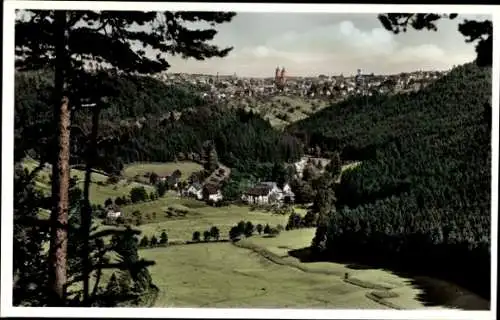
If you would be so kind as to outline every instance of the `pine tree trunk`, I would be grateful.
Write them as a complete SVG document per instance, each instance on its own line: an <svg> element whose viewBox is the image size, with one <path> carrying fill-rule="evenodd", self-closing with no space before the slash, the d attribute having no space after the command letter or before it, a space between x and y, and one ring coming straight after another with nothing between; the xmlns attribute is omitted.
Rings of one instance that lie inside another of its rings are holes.
<svg viewBox="0 0 500 320"><path fill-rule="evenodd" d="M68 106L68 99L64 96L59 109L60 117L58 127L59 134L58 141L58 151L57 162L53 164L53 169L52 194L54 205L51 216L50 262L50 283L54 297L53 303L57 305L64 304L67 277L66 273L67 261L68 216L69 190L69 180L70 176L69 163L69 146L70 134L69 130L70 120L70 112Z"/></svg>
<svg viewBox="0 0 500 320"><path fill-rule="evenodd" d="M90 245L89 243L90 231L92 220L92 211L89 197L90 190L91 176L93 165L93 160L96 155L99 112L98 106L95 106L93 110L92 125L92 129L89 148L87 152L86 167L84 186L84 204L82 208L81 214L82 230L84 238L83 251L83 276L84 298L84 306L89 306L89 280L91 271L90 254Z"/></svg>
<svg viewBox="0 0 500 320"><path fill-rule="evenodd" d="M67 276L66 272L67 266L68 213L69 201L69 180L70 176L69 159L70 152L69 148L70 144L70 117L69 100L64 94L65 73L66 63L66 11L56 11L55 15L56 33L56 56L55 87L55 97L60 100L55 103L54 110L54 123L57 124L56 130L55 143L55 160L52 165L52 194L53 206L51 214L51 229L49 263L49 293L50 291L49 304L52 306L63 306L65 302Z"/></svg>

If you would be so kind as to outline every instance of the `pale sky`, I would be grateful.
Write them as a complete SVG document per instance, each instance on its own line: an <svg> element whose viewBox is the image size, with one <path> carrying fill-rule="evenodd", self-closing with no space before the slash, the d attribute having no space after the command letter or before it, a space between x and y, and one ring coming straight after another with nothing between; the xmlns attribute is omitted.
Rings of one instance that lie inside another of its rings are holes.
<svg viewBox="0 0 500 320"><path fill-rule="evenodd" d="M395 73L418 70L444 70L456 65L472 61L475 56L474 45L465 43L465 39L458 31L458 24L465 19L492 19L487 16L460 16L454 20L443 19L438 22L438 31L416 31L412 30L396 35L384 29L375 14L296 13L238 13L231 22L216 26L218 33L213 42L220 45L234 47L227 57L198 61L192 59L184 60L179 57L170 57L168 60L172 67L167 72L201 73L208 74L231 74L235 73L239 76L272 77L277 66L285 67L290 76L309 76L343 74L355 74L357 69L362 69L364 73Z"/></svg>

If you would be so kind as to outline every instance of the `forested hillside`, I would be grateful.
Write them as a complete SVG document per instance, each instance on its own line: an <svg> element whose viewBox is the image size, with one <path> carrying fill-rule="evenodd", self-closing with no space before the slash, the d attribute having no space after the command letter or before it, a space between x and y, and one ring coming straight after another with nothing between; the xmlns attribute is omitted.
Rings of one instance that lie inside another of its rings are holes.
<svg viewBox="0 0 500 320"><path fill-rule="evenodd" d="M400 137L422 135L429 136L433 134L439 135L448 132L453 132L458 127L464 125L471 114L481 115L482 105L491 95L491 72L483 70L472 64L468 64L454 69L450 74L437 81L421 91L391 96L381 95L369 96L355 96L316 113L308 118L288 126L287 131L299 137L307 143L310 147L319 146L326 150L336 150L340 152L343 160L363 160L375 157L375 151Z"/></svg>
<svg viewBox="0 0 500 320"><path fill-rule="evenodd" d="M490 270L491 176L491 70L470 64L458 67L442 79L422 92L385 98L373 97L366 104L361 99L348 101L332 107L291 128L296 132L311 132L310 143L317 143L323 139L330 148L342 150L345 158L365 160L362 165L343 174L341 182L337 189L337 213L330 213L325 254L329 257L362 257L368 260L410 266L418 271L434 272L444 275L485 296L489 295Z"/></svg>
<svg viewBox="0 0 500 320"><path fill-rule="evenodd" d="M201 154L203 141L214 140L219 158L225 164L249 171L256 162L280 162L297 159L301 154L303 149L296 138L273 129L269 123L256 114L235 110L229 110L204 102L196 92L192 92L188 88L169 86L153 78L132 76L111 76L107 75L98 87L102 94L108 96L108 101L100 116L100 139L98 167L107 171L120 170L124 164L137 161L170 161L181 157L196 159ZM51 115L50 96L52 80L46 72L29 72L16 75L16 118L16 151L18 159L26 152L39 159L43 149L47 155L50 151L46 143L51 133ZM91 115L89 109L75 112L72 133L73 142L72 151L73 163L82 161L81 156L87 141L86 135L90 132Z"/></svg>

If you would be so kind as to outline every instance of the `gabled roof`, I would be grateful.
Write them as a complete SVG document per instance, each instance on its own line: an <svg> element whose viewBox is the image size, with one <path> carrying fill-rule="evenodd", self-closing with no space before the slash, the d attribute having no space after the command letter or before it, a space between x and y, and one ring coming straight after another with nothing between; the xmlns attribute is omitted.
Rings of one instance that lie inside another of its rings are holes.
<svg viewBox="0 0 500 320"><path fill-rule="evenodd" d="M179 180L179 177L175 176L170 176L166 177L166 180L169 182L175 182Z"/></svg>
<svg viewBox="0 0 500 320"><path fill-rule="evenodd" d="M202 185L200 183L196 182L192 184L189 186L199 190L200 189L202 189Z"/></svg>
<svg viewBox="0 0 500 320"><path fill-rule="evenodd" d="M219 190L216 185L210 184L206 184L204 188L205 191L209 193L207 194L217 194Z"/></svg>
<svg viewBox="0 0 500 320"><path fill-rule="evenodd" d="M120 211L120 207L119 206L115 204L111 204L112 205L108 205L106 208L107 211L119 212Z"/></svg>
<svg viewBox="0 0 500 320"><path fill-rule="evenodd" d="M272 188L268 186L256 186L258 187L249 188L251 189L247 190L246 194L250 196L267 196L270 192Z"/></svg>
<svg viewBox="0 0 500 320"><path fill-rule="evenodd" d="M259 185L266 186L273 188L277 186L277 183L275 182L260 182Z"/></svg>

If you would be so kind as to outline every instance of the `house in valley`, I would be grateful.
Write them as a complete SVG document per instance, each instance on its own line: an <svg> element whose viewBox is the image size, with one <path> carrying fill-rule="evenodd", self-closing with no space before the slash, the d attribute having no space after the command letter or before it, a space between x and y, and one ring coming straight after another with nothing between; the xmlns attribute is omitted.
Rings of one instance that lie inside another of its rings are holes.
<svg viewBox="0 0 500 320"><path fill-rule="evenodd" d="M293 203L295 196L288 184L285 184L283 189L279 188L276 182L262 182L248 190L241 197L243 201L249 204L253 204L262 205L272 204Z"/></svg>
<svg viewBox="0 0 500 320"><path fill-rule="evenodd" d="M169 188L173 189L178 187L178 185L179 181L180 181L178 177L173 175L171 175L166 178L166 182L169 187Z"/></svg>
<svg viewBox="0 0 500 320"><path fill-rule="evenodd" d="M290 186L288 183L285 183L282 190L282 198L283 202L288 204L290 203L294 203L295 199L295 195Z"/></svg>
<svg viewBox="0 0 500 320"><path fill-rule="evenodd" d="M113 204L114 205L108 205L110 206L106 207L106 217L109 219L116 219L121 216L121 211L119 207L117 205Z"/></svg>
<svg viewBox="0 0 500 320"><path fill-rule="evenodd" d="M218 202L222 200L223 198L221 191L216 185L212 184L206 184L203 188L203 199L206 201Z"/></svg>
<svg viewBox="0 0 500 320"><path fill-rule="evenodd" d="M193 197L197 199L198 200L202 200L203 198L203 188L201 184L196 182L194 183L193 183L186 188L183 193L184 196Z"/></svg>
<svg viewBox="0 0 500 320"><path fill-rule="evenodd" d="M265 205L270 203L269 199L271 195L271 190L273 189L268 186L254 186L248 190L242 195L241 199L248 204Z"/></svg>

